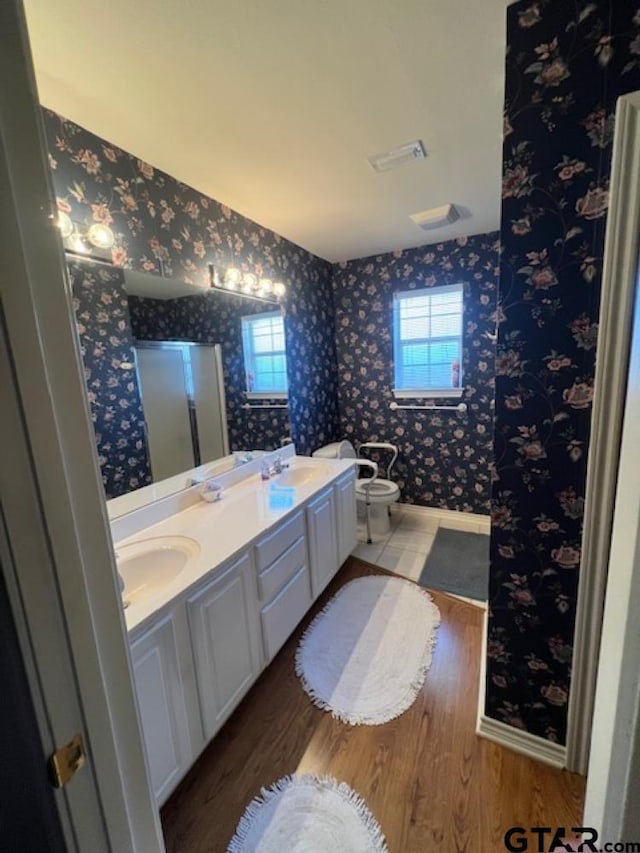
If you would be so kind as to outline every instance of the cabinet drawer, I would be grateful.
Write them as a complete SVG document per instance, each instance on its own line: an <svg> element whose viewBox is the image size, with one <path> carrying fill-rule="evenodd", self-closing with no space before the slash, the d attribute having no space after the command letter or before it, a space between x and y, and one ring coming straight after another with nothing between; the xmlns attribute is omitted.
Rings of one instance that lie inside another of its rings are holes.
<svg viewBox="0 0 640 853"><path fill-rule="evenodd" d="M256 544L256 568L260 572L267 568L297 540L304 535L304 527L303 516L301 512L282 525L272 534L264 538Z"/></svg>
<svg viewBox="0 0 640 853"><path fill-rule="evenodd" d="M306 565L306 548L304 538L300 538L292 545L273 563L258 576L258 585L260 600L267 603L299 569Z"/></svg>
<svg viewBox="0 0 640 853"><path fill-rule="evenodd" d="M287 584L271 603L262 610L261 617L265 652L268 662L272 660L307 611L311 603L310 583L307 569L304 565Z"/></svg>

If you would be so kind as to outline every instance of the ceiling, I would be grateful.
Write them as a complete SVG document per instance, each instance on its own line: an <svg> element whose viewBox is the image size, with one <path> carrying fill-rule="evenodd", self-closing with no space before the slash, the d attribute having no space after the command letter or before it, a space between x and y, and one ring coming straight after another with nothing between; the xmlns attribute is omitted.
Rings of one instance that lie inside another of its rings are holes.
<svg viewBox="0 0 640 853"><path fill-rule="evenodd" d="M41 102L108 140L325 259L338 261L490 231L499 227L506 0L172 0L82 0L24 0ZM423 139L428 159L377 175L366 158L416 139ZM408 215L452 202L462 215L455 224L425 234Z"/></svg>

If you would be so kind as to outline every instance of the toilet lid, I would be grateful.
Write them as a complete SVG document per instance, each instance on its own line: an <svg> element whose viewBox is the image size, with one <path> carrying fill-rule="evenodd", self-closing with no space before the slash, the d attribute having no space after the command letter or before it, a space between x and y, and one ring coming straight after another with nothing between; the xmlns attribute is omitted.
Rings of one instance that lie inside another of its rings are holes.
<svg viewBox="0 0 640 853"><path fill-rule="evenodd" d="M401 491L395 482L389 480L380 478L375 480L370 489L364 488L370 483L369 479L363 478L356 481L356 494L365 497L369 497L370 502L374 502L389 503L398 500Z"/></svg>

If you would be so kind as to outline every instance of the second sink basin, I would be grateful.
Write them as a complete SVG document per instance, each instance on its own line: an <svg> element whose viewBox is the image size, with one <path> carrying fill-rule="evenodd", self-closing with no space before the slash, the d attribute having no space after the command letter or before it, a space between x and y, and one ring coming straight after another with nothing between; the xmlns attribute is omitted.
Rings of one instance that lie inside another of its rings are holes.
<svg viewBox="0 0 640 853"><path fill-rule="evenodd" d="M124 584L122 595L125 605L136 603L149 596L157 593L179 575L191 560L200 554L200 546L196 541L187 537L177 536L168 536L147 539L116 547L117 568Z"/></svg>
<svg viewBox="0 0 640 853"><path fill-rule="evenodd" d="M326 476L331 470L325 465L308 465L302 464L280 474L273 482L283 486L299 486L311 483Z"/></svg>

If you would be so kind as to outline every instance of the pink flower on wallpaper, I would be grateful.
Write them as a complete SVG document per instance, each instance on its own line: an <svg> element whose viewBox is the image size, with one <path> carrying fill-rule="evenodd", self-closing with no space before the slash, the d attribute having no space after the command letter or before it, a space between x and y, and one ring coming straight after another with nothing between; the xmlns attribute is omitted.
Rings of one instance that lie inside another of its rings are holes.
<svg viewBox="0 0 640 853"><path fill-rule="evenodd" d="M502 190L502 199L515 198L519 198L530 195L532 191L532 178L526 166L518 164L510 168L506 168L503 175Z"/></svg>
<svg viewBox="0 0 640 853"><path fill-rule="evenodd" d="M96 154L87 149L80 149L74 158L74 161L79 163L89 175L97 175L101 168L101 163Z"/></svg>
<svg viewBox="0 0 640 853"><path fill-rule="evenodd" d="M586 194L577 200L575 208L577 213L582 217L588 220L592 220L600 218L605 215L608 208L609 200L609 196L608 183L603 184L593 184Z"/></svg>
<svg viewBox="0 0 640 853"><path fill-rule="evenodd" d="M503 528L511 527L513 522L512 513L508 507L495 505L493 508L492 513L492 526Z"/></svg>
<svg viewBox="0 0 640 853"><path fill-rule="evenodd" d="M587 132L587 136L591 141L592 146L601 148L605 148L609 146L613 139L615 117L613 113L608 114L604 108L600 107L587 115L582 124Z"/></svg>
<svg viewBox="0 0 640 853"><path fill-rule="evenodd" d="M112 256L112 261L115 266L124 266L128 259L127 253L125 249L120 247L114 247L111 252Z"/></svg>
<svg viewBox="0 0 640 853"><path fill-rule="evenodd" d="M547 685L541 688L541 692L545 699L551 704L559 706L562 706L566 704L568 699L568 692L560 686L553 684Z"/></svg>
<svg viewBox="0 0 640 853"><path fill-rule="evenodd" d="M512 221L511 229L513 234L517 236L523 236L531 232L531 221L529 217L524 217L517 220Z"/></svg>
<svg viewBox="0 0 640 853"><path fill-rule="evenodd" d="M96 204L91 204L92 213L92 217L94 221L107 225L110 225L114 222L107 204L103 203L98 203Z"/></svg>
<svg viewBox="0 0 640 853"><path fill-rule="evenodd" d="M598 323L593 322L587 314L583 314L570 323L569 328L579 348L587 350L593 349L597 342Z"/></svg>
<svg viewBox="0 0 640 853"><path fill-rule="evenodd" d="M562 82L570 76L569 69L563 60L559 58L555 58L551 62L546 64L542 67L536 80L546 86L553 87L559 86Z"/></svg>
<svg viewBox="0 0 640 853"><path fill-rule="evenodd" d="M536 290L546 290L558 283L557 277L554 271L551 267L547 266L534 270L530 275L528 280Z"/></svg>
<svg viewBox="0 0 640 853"><path fill-rule="evenodd" d="M539 460L547 457L547 454L543 444L538 440L534 441L522 442L518 450L518 451L526 460ZM520 439L513 439L513 441L520 441Z"/></svg>
<svg viewBox="0 0 640 853"><path fill-rule="evenodd" d="M496 363L496 373L503 376L512 377L521 376L524 368L524 363L521 359L520 355L514 350L509 350L497 356Z"/></svg>
<svg viewBox="0 0 640 853"><path fill-rule="evenodd" d="M539 531L543 533L553 532L559 530L559 525L557 522L544 519L537 522L536 526Z"/></svg>
<svg viewBox="0 0 640 853"><path fill-rule="evenodd" d="M580 560L580 551L573 547L565 545L551 551L552 560L564 569L574 569L578 567Z"/></svg>
<svg viewBox="0 0 640 853"><path fill-rule="evenodd" d="M70 214L72 210L71 205L65 200L57 197L56 201L57 209L63 213Z"/></svg>
<svg viewBox="0 0 640 853"><path fill-rule="evenodd" d="M154 175L154 168L149 164L139 159L137 161L137 166L139 171L146 179L151 180Z"/></svg>
<svg viewBox="0 0 640 853"><path fill-rule="evenodd" d="M562 181L566 181L570 180L577 175L583 173L586 169L586 163L583 161L565 157L561 163L555 168L558 172L558 176Z"/></svg>
<svg viewBox="0 0 640 853"><path fill-rule="evenodd" d="M542 20L539 3L535 3L524 10L518 12L518 23L521 28L530 28Z"/></svg>
<svg viewBox="0 0 640 853"><path fill-rule="evenodd" d="M586 409L591 405L593 398L593 385L583 382L574 382L574 384L563 392L563 400L567 403L574 409Z"/></svg>

